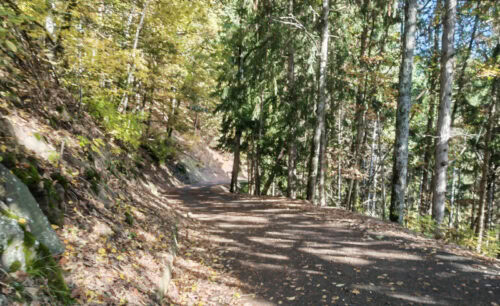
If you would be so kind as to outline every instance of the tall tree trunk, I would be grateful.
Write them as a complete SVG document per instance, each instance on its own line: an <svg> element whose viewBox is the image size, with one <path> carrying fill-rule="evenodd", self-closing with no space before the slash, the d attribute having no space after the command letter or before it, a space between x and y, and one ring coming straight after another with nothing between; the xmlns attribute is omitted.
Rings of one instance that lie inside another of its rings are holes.
<svg viewBox="0 0 500 306"><path fill-rule="evenodd" d="M316 193L316 187L318 172L320 162L320 149L322 132L325 130L325 113L327 96L326 87L327 83L326 80L327 74L328 52L329 30L328 15L329 17L329 0L323 0L322 4L321 23L321 39L320 60L319 77L318 98L318 102L316 114L316 122L314 132L313 141L314 153L311 165L312 169L311 176L311 181L309 185L308 200L312 201L314 204L318 204L315 193Z"/></svg>
<svg viewBox="0 0 500 306"><path fill-rule="evenodd" d="M492 173L489 186L488 199L488 217L486 221L487 223L487 228L489 231L492 227L493 215L494 208L495 186L495 180L496 178L495 171L492 171Z"/></svg>
<svg viewBox="0 0 500 306"><path fill-rule="evenodd" d="M491 152L490 145L492 138L493 129L498 122L496 114L500 98L500 79L498 76L493 83L491 96L492 100L488 111L488 120L484 142L484 155L482 169L482 175L480 185L480 195L478 211L478 222L475 231L477 235L478 239L476 250L478 252L480 251L482 246L484 226L485 204L487 196L487 184L489 176ZM500 44L497 44L493 56L493 63L497 63L496 59L500 51Z"/></svg>
<svg viewBox="0 0 500 306"><path fill-rule="evenodd" d="M377 112L377 118L375 122L375 125L372 136L372 143L370 165L370 172L369 170L370 176L368 190L368 200L367 209L372 217L375 213L376 190L377 178L377 173L378 175L377 166L381 151L376 149L376 144L380 143L379 139L380 137L379 119L379 115Z"/></svg>
<svg viewBox="0 0 500 306"><path fill-rule="evenodd" d="M125 91L129 90L130 85L133 81L133 75L135 71L135 62L134 62L139 39L140 33L143 27L144 21L150 0L146 0L143 9L141 13L141 17L138 25L136 31L132 48L132 63L128 67L127 77L126 82ZM119 107L119 111L123 113L127 110L129 96L127 92L125 92L122 97Z"/></svg>
<svg viewBox="0 0 500 306"><path fill-rule="evenodd" d="M318 178L318 202L319 206L324 207L328 204L326 202L325 179L325 173L327 169L326 151L328 144L328 140L326 130L326 121L325 123L321 134L320 153L320 158Z"/></svg>
<svg viewBox="0 0 500 306"><path fill-rule="evenodd" d="M231 193L236 193L238 190L238 177L240 169L240 144L241 140L242 132L240 128L237 128L236 130L234 144L234 153L233 166L231 179L230 190Z"/></svg>
<svg viewBox="0 0 500 306"><path fill-rule="evenodd" d="M440 237L441 233L439 227L442 222L444 215L447 176L449 139L452 133L450 127L451 123L451 103L455 56L454 45L454 39L456 15L456 0L445 0L445 16L443 20L442 50L441 63L440 86L440 99L438 120L437 127L437 140L435 152L435 162L433 200L433 217L436 222L436 236Z"/></svg>
<svg viewBox="0 0 500 306"><path fill-rule="evenodd" d="M337 156L338 170L337 168L338 173L337 182L337 202L338 200L336 207L340 206L342 202L342 164L341 155L343 155L339 152ZM338 110L338 116L337 120L338 120L337 142L338 147L341 148L342 146L342 123L341 125L342 106L340 102L339 101Z"/></svg>
<svg viewBox="0 0 500 306"><path fill-rule="evenodd" d="M381 195L382 205L382 216L383 220L386 220L387 219L386 212L386 194L385 171L385 159L384 157L381 161L381 183L382 191L381 189L382 197Z"/></svg>
<svg viewBox="0 0 500 306"><path fill-rule="evenodd" d="M290 49L288 59L288 97L291 111L290 130L288 145L288 161L287 192L287 198L296 199L296 184L297 179L296 168L297 151L296 128L297 112L295 86L295 61L294 57L295 53L293 42L290 42ZM290 15L294 15L294 0L289 0L289 11ZM292 33L289 34L293 37Z"/></svg>
<svg viewBox="0 0 500 306"><path fill-rule="evenodd" d="M409 114L411 103L412 73L413 69L413 62L415 43L415 36L417 13L417 0L406 0L405 5L405 27L404 32L403 55L399 76L399 93L396 122L396 135L394 151L394 159L391 198L390 211L390 221L403 223L404 214L408 159Z"/></svg>
<svg viewBox="0 0 500 306"><path fill-rule="evenodd" d="M452 224L453 217L453 213L455 201L455 197L456 181L456 168L454 167L452 167L452 179L451 192L450 207L449 214L448 227L450 228Z"/></svg>

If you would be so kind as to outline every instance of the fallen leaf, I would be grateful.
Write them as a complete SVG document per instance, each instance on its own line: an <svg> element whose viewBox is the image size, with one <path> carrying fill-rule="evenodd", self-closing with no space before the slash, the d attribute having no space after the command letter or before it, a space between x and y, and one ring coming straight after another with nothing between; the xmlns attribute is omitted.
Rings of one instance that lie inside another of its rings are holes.
<svg viewBox="0 0 500 306"><path fill-rule="evenodd" d="M356 295L360 294L360 291L356 289L354 289L353 288L352 293Z"/></svg>

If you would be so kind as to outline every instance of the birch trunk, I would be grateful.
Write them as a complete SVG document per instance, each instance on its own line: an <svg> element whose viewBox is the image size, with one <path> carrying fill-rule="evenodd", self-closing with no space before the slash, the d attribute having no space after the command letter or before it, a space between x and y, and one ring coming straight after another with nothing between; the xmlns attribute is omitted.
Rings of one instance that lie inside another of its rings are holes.
<svg viewBox="0 0 500 306"><path fill-rule="evenodd" d="M409 113L411 105L411 96L412 80L413 62L415 43L415 36L417 13L417 0L407 0L405 6L405 21L403 51L403 57L400 69L399 86L399 96L397 109L396 128L396 135L394 151L394 159L390 211L390 220L394 222L403 223L405 202L405 194L407 181L408 151L409 121Z"/></svg>
<svg viewBox="0 0 500 306"><path fill-rule="evenodd" d="M439 228L444 216L447 174L448 160L448 151L449 141L451 134L451 112L451 103L455 56L454 45L454 39L456 15L456 0L445 0L445 16L443 20L442 50L441 61L440 88L440 99L437 129L437 141L435 151L435 164L433 194L433 217L436 222L436 236L440 237L441 235Z"/></svg>
<svg viewBox="0 0 500 306"><path fill-rule="evenodd" d="M132 48L132 63L128 67L127 79L126 82L125 91L128 91L130 85L133 81L133 75L135 71L135 62L134 62L139 39L140 33L143 27L145 17L150 0L145 1L143 11L142 9L140 20L135 34L134 41ZM119 111L123 113L127 110L129 96L127 92L125 92L122 97L119 107Z"/></svg>

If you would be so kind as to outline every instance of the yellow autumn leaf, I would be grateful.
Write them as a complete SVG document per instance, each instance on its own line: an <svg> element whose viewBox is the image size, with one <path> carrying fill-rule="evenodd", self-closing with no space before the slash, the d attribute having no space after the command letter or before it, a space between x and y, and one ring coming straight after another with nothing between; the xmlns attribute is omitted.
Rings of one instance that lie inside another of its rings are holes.
<svg viewBox="0 0 500 306"><path fill-rule="evenodd" d="M60 227L54 224L51 224L51 227L55 230L56 230Z"/></svg>
<svg viewBox="0 0 500 306"><path fill-rule="evenodd" d="M106 254L106 250L104 248L100 248L98 251L99 254L103 256L107 255Z"/></svg>
<svg viewBox="0 0 500 306"><path fill-rule="evenodd" d="M122 255L118 255L116 258L121 261L123 261L125 259Z"/></svg>
<svg viewBox="0 0 500 306"><path fill-rule="evenodd" d="M18 221L19 224L24 225L27 223L27 220L23 218L19 218Z"/></svg>

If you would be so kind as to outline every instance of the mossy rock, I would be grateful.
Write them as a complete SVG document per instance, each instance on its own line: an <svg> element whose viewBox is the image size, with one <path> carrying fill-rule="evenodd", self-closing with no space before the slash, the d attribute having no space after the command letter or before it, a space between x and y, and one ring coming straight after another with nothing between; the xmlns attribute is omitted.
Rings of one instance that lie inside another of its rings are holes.
<svg viewBox="0 0 500 306"><path fill-rule="evenodd" d="M43 190L35 195L35 199L36 198L42 210L51 224L54 224L62 227L64 224L64 190L61 184L59 187L52 181L48 179L43 179Z"/></svg>

